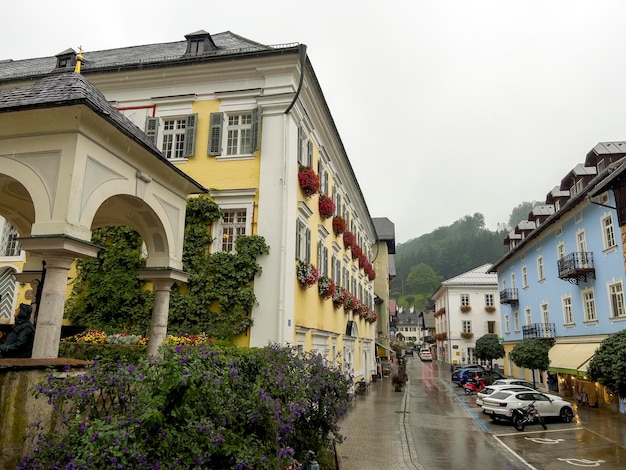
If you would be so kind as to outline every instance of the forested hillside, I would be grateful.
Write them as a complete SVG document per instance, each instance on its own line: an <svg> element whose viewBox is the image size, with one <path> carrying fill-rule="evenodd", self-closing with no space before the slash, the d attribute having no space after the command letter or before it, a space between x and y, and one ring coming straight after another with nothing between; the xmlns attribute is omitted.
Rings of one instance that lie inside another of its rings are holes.
<svg viewBox="0 0 626 470"><path fill-rule="evenodd" d="M509 230L493 231L486 229L483 214L477 213L472 216L468 215L446 227L441 227L430 233L397 245L395 254L396 276L392 285L392 296L396 298L408 294L412 294L429 296L442 281L487 263L496 263L508 250L503 241ZM513 210L507 226L514 227L520 220L525 219L536 203L532 202L525 202Z"/></svg>

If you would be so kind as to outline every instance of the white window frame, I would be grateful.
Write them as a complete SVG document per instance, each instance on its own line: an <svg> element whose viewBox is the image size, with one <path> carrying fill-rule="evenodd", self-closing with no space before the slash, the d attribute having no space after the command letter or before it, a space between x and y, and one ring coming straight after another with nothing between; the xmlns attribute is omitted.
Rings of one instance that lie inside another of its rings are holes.
<svg viewBox="0 0 626 470"><path fill-rule="evenodd" d="M532 324L532 312L530 307L526 307L524 311L525 313L525 325L527 326Z"/></svg>
<svg viewBox="0 0 626 470"><path fill-rule="evenodd" d="M563 313L564 325L572 325L575 323L574 319L574 315L572 297L569 295L562 297L562 305Z"/></svg>
<svg viewBox="0 0 626 470"><path fill-rule="evenodd" d="M471 320L463 320L462 323L462 332L465 333L471 333L472 331L472 324Z"/></svg>
<svg viewBox="0 0 626 470"><path fill-rule="evenodd" d="M603 217L601 219L601 224L603 237L604 249L606 251L616 249L617 245L615 231L612 214L608 213Z"/></svg>
<svg viewBox="0 0 626 470"><path fill-rule="evenodd" d="M611 319L622 319L626 318L626 311L624 299L623 284L624 283L620 280L616 281L608 284L609 303L611 314Z"/></svg>
<svg viewBox="0 0 626 470"><path fill-rule="evenodd" d="M566 255L565 247L565 243L561 241L557 245L557 260L559 260L563 259Z"/></svg>
<svg viewBox="0 0 626 470"><path fill-rule="evenodd" d="M582 229L577 232L576 237L578 252L585 253L588 251L587 248L586 236L585 231Z"/></svg>
<svg viewBox="0 0 626 470"><path fill-rule="evenodd" d="M23 256L19 240L18 242L19 235L14 226L7 220L1 217L0 218L0 225L2 228L2 232L0 236L0 258L15 258Z"/></svg>
<svg viewBox="0 0 626 470"><path fill-rule="evenodd" d="M505 314L504 318L505 328L505 332L506 334L510 334L510 319L508 314Z"/></svg>
<svg viewBox="0 0 626 470"><path fill-rule="evenodd" d="M461 293L460 296L460 305L463 306L470 306L470 294L465 293Z"/></svg>
<svg viewBox="0 0 626 470"><path fill-rule="evenodd" d="M544 267L543 256L539 256L537 259L538 280L538 282L542 282L545 281L545 274Z"/></svg>
<svg viewBox="0 0 626 470"><path fill-rule="evenodd" d="M523 287L524 289L528 288L529 284L528 283L528 275L527 268L526 266L522 266L522 279Z"/></svg>
<svg viewBox="0 0 626 470"><path fill-rule="evenodd" d="M324 276L328 277L329 269L328 267L329 263L329 250L326 245L326 241L328 237L329 233L324 226L320 226L318 233L318 247L317 251L318 257L317 262L317 266L320 276Z"/></svg>
<svg viewBox="0 0 626 470"><path fill-rule="evenodd" d="M544 324L549 324L550 322L549 306L547 302L542 302L540 305L541 317L543 325Z"/></svg>
<svg viewBox="0 0 626 470"><path fill-rule="evenodd" d="M514 317L514 326L515 332L519 332L520 330L520 325L519 310L515 310L513 313Z"/></svg>
<svg viewBox="0 0 626 470"><path fill-rule="evenodd" d="M246 189L242 190L213 190L208 193L218 205L222 211L229 211L236 210L245 211L245 230L241 233L236 234L235 239L239 236L252 234L252 222L253 216L254 200L256 193L256 189ZM217 252L223 251L223 245L224 220L221 217L218 221L213 224L213 242L211 246L211 252ZM233 248L235 241L237 240L233 240Z"/></svg>
<svg viewBox="0 0 626 470"><path fill-rule="evenodd" d="M494 294L490 293L486 293L485 296L485 306L490 307L496 306L495 305Z"/></svg>
<svg viewBox="0 0 626 470"><path fill-rule="evenodd" d="M586 322L597 322L597 317L595 301L595 297L593 288L589 288L581 291L582 300L583 304L584 320Z"/></svg>
<svg viewBox="0 0 626 470"><path fill-rule="evenodd" d="M223 101L219 112L210 113L208 155L216 157L217 161L230 160L246 160L253 159L256 151L260 150L262 110L253 99L247 99L245 105L241 99L235 102L229 103Z"/></svg>

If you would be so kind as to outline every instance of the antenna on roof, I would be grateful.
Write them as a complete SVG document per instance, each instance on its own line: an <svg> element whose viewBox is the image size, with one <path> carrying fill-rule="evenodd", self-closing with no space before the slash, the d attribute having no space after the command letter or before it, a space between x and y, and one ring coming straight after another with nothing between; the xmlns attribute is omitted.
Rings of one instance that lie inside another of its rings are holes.
<svg viewBox="0 0 626 470"><path fill-rule="evenodd" d="M81 45L78 48L79 51L76 57L75 73L80 73L81 71L81 65L84 59L82 54L83 50Z"/></svg>

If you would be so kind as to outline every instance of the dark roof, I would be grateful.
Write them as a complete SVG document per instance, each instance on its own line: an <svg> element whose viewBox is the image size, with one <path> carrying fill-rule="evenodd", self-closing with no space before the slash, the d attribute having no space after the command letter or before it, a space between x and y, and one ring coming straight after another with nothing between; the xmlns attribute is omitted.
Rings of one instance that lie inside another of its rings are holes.
<svg viewBox="0 0 626 470"><path fill-rule="evenodd" d="M40 109L78 105L85 105L106 120L124 134L142 146L160 160L186 179L191 182L202 192L207 191L201 185L168 161L154 145L142 130L110 104L98 89L82 75L74 72L68 72L50 75L29 86L0 90L0 113L14 112L33 109Z"/></svg>
<svg viewBox="0 0 626 470"><path fill-rule="evenodd" d="M214 59L223 59L234 55L243 56L258 54L275 53L285 49L297 47L296 43L274 46L269 46L260 44L227 31L209 36L218 48L198 55L185 54L187 47L187 40L173 42L152 44L81 53L84 59L81 68L81 73L87 74L91 72L111 70L117 71L124 68L147 68L160 65L202 61ZM0 60L0 82L28 78L45 76L55 72L57 64L57 55L71 53L73 49L69 49L53 56L20 60ZM197 35L206 32L198 31L187 36Z"/></svg>
<svg viewBox="0 0 626 470"><path fill-rule="evenodd" d="M382 217L377 218L372 218L374 226L378 240L386 242L388 246L388 250L389 254L395 254L395 225L388 218Z"/></svg>

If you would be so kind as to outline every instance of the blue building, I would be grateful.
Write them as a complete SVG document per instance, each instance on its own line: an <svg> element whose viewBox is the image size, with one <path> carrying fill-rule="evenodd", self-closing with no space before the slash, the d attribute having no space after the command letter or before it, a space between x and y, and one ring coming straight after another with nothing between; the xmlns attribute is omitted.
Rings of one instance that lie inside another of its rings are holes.
<svg viewBox="0 0 626 470"><path fill-rule="evenodd" d="M504 368L507 375L532 379L533 372L517 367L510 358L510 352L522 339L539 338L551 346L549 372L538 371L539 383L547 389L585 405L617 408L617 399L598 383L590 382L586 374L588 364L600 342L610 334L626 328L626 311L624 301L624 255L613 190L609 190L606 182L625 162L626 142L598 143L587 155L584 164L576 165L547 196L545 204L535 207L526 220L519 223L504 240L510 249L490 270L498 274L503 332L503 343L506 353Z"/></svg>

